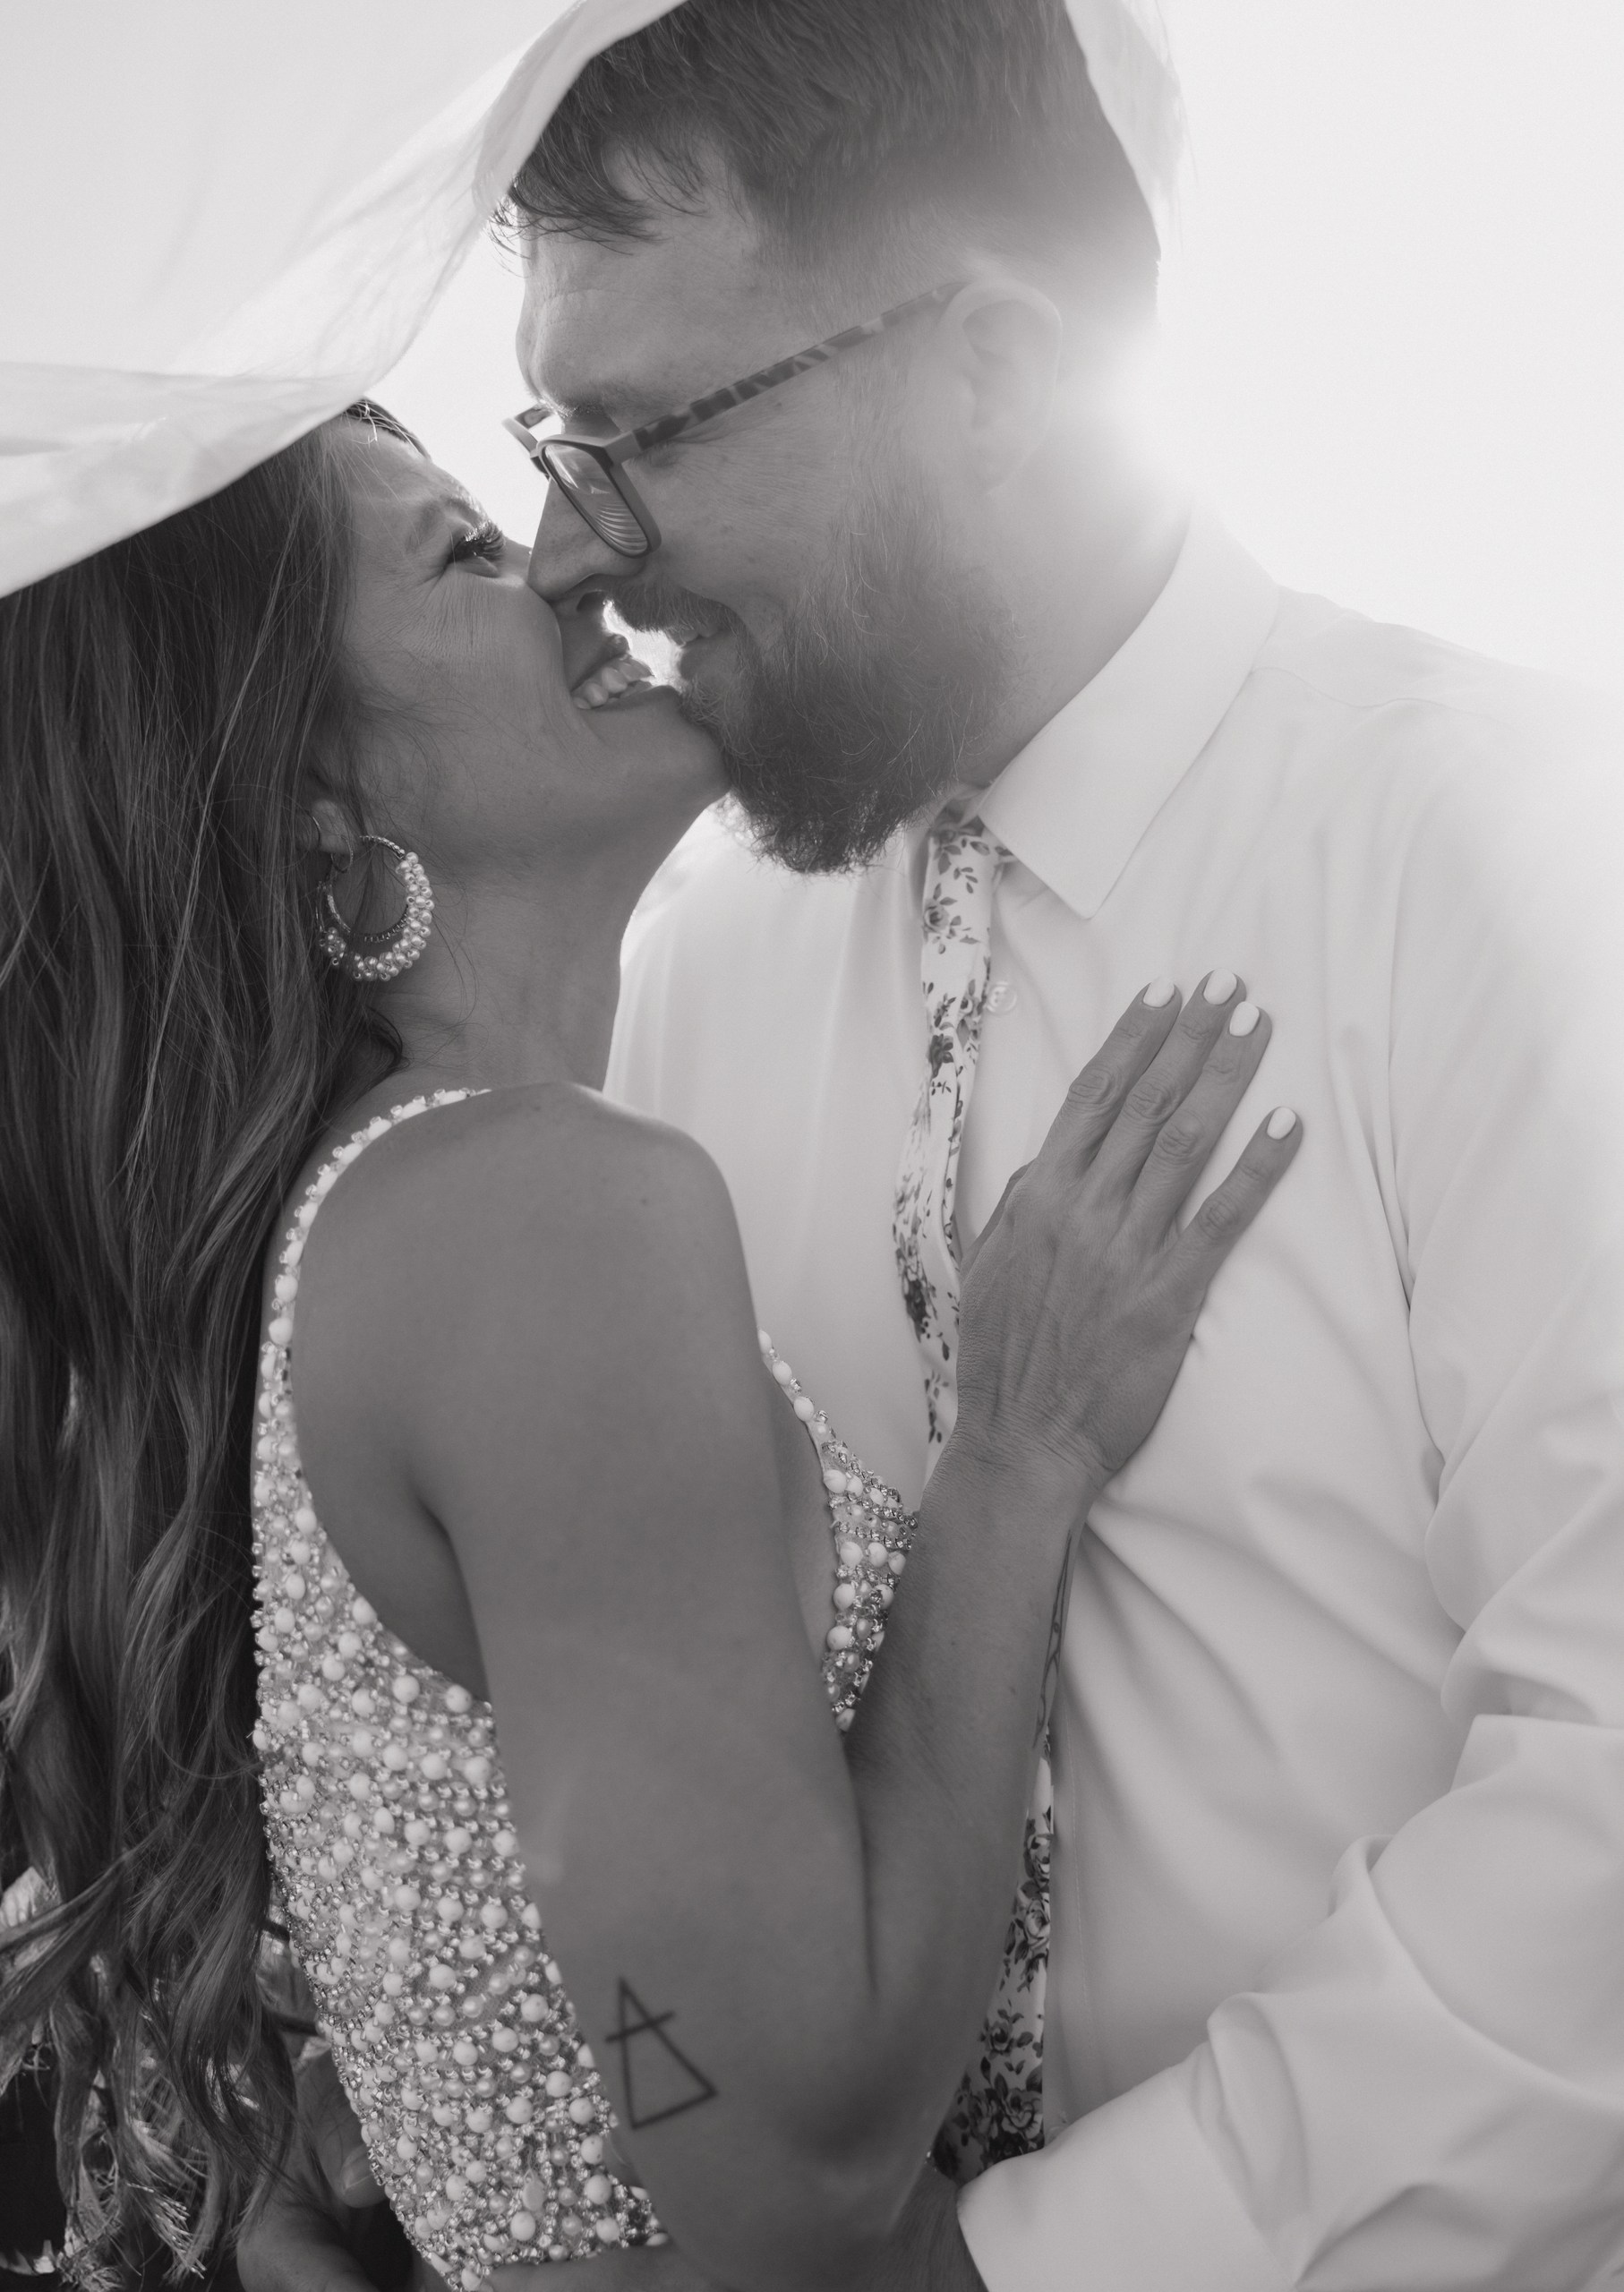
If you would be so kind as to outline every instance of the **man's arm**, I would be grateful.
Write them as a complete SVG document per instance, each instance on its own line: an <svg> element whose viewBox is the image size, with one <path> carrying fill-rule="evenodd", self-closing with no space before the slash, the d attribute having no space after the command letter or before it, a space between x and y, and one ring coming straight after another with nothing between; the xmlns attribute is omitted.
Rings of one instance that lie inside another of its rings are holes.
<svg viewBox="0 0 1624 2292"><path fill-rule="evenodd" d="M1391 1036L1363 1074L1410 1306L1411 1354L1439 1478L1424 1557L1438 1601L1462 1634L1442 1694L1465 1744L1452 1789L1389 1839L1352 1843L1337 1870L1327 1918L1278 1961L1254 1991L1221 2003L1193 2055L972 2185L961 2202L968 2241L992 2292L1073 2292L1084 2263L1090 2292L1465 2291L1578 2292L1624 2261L1624 853L1616 774L1519 763L1495 726L1466 724L1420 810L1391 917Z"/></svg>

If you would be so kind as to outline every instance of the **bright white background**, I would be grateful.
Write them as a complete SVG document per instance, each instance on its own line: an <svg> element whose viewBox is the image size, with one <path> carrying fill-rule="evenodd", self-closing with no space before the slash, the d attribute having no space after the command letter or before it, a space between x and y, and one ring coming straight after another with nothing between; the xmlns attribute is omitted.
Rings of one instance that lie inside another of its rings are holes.
<svg viewBox="0 0 1624 2292"><path fill-rule="evenodd" d="M1485 650L1624 688L1624 0L1164 0L1189 110L1195 165L1167 279L1168 373L1159 415L1167 440L1249 547L1283 580ZM513 259L486 245L470 263L411 353L378 391L516 534L533 527L540 483L497 423L525 398L511 349L519 290Z"/></svg>

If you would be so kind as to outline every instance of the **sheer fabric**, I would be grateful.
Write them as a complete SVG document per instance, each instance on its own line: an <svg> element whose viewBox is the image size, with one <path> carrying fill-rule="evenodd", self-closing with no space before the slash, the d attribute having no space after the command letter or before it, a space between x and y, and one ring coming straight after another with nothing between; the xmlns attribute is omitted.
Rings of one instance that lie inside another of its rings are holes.
<svg viewBox="0 0 1624 2292"><path fill-rule="evenodd" d="M403 355L568 87L590 56L667 12L673 0L495 0L460 9L426 0L280 0L274 11L221 8L209 0L164 0L141 9L107 0L71 7L20 0L7 10L0 92L0 594L21 586L209 494L361 396ZM1103 105L1159 218L1170 193L1179 138L1177 93L1150 0L1068 0Z"/></svg>

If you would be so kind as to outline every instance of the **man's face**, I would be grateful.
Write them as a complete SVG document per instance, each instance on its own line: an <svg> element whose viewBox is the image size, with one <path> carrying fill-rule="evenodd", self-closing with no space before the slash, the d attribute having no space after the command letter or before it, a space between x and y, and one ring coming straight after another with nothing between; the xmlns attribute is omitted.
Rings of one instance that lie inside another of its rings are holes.
<svg viewBox="0 0 1624 2292"><path fill-rule="evenodd" d="M629 475L663 535L656 553L631 561L602 543L554 488L549 492L531 565L531 584L554 604L604 590L630 627L664 629L680 646L679 680L688 712L720 739L730 779L768 851L799 868L833 868L872 855L895 826L954 783L1000 694L1013 645L1007 618L952 544L929 457L910 436L905 359L868 345L632 463ZM657 240L605 248L573 238L543 238L528 252L518 354L531 385L573 425L603 432L632 426L803 347L821 333L876 314L865 307L826 319L757 256L753 228L722 203L701 215L668 214Z"/></svg>

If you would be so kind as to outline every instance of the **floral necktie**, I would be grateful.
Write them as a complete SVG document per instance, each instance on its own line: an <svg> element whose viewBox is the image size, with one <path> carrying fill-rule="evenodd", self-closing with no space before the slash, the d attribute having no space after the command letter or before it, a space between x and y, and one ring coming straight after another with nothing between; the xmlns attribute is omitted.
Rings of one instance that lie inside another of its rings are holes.
<svg viewBox="0 0 1624 2292"><path fill-rule="evenodd" d="M928 1417L928 1446L933 1457L945 1442L956 1417L955 1364L959 1315L959 1257L953 1223L957 1174L965 1116L975 1074L989 979L993 895L1006 854L976 818L938 825L931 833L923 910L922 987L928 1026L927 1064L898 1175L893 1233L904 1301L920 1352Z"/></svg>
<svg viewBox="0 0 1624 2292"><path fill-rule="evenodd" d="M953 1211L959 1159L988 992L994 893L1008 854L977 817L943 819L930 835L923 911L921 979L928 1028L927 1064L897 1177L893 1235L903 1298L919 1348L924 1379L931 1461L944 1444L955 1422L961 1267ZM1042 2034L1048 1947L1051 1789L1046 1736L1026 1828L1022 1865L997 1988L979 2046L937 2138L935 2152L940 2168L962 2183L990 2165L1042 2144Z"/></svg>

